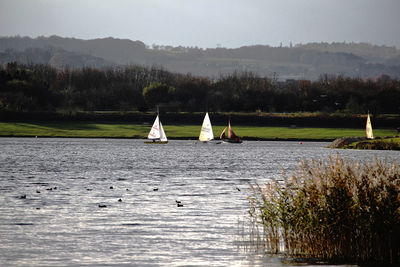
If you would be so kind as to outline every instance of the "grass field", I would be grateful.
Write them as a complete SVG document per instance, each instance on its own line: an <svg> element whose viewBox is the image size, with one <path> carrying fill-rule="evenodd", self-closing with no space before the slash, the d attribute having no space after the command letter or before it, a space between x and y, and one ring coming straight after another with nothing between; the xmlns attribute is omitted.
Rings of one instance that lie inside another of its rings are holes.
<svg viewBox="0 0 400 267"><path fill-rule="evenodd" d="M20 123L0 122L0 136L37 137L70 137L93 138L147 138L151 125L137 125L125 123L101 123L79 122L38 122ZM365 136L365 129L333 128L300 128L278 127L258 127L238 126L232 125L236 134L246 140L325 140L329 141L339 137L348 137ZM199 135L201 126L199 125L163 125L168 139L197 139ZM397 133L395 129L374 129L374 136L379 137L393 136ZM213 131L216 138L217 138L225 126L213 126Z"/></svg>

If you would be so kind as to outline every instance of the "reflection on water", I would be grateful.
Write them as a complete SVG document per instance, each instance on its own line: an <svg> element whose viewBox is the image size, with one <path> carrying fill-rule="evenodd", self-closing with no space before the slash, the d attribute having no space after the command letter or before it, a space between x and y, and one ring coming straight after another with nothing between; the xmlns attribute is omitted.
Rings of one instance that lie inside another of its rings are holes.
<svg viewBox="0 0 400 267"><path fill-rule="evenodd" d="M238 222L245 220L248 206L248 182L264 183L268 178L279 179L282 170L289 172L295 169L302 158L326 158L337 153L356 159L362 159L375 157L395 159L400 157L400 152L339 150L326 149L327 142L245 142L241 144L200 144L193 141L172 141L165 145L145 145L142 140L62 139L0 138L0 266L135 266L286 266L295 264L279 256L253 255L239 242L242 238Z"/></svg>

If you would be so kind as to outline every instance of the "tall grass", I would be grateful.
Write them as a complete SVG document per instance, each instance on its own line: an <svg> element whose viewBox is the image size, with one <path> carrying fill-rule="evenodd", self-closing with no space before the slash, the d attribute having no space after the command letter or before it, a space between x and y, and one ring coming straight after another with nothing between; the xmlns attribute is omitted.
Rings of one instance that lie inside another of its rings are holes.
<svg viewBox="0 0 400 267"><path fill-rule="evenodd" d="M251 204L249 212L252 222L256 225L263 229L256 234L262 237L262 242L258 241L258 245L264 246L267 251L275 253L284 251L292 256L310 257L339 262L394 264L400 263L400 167L398 163L390 163L376 159L369 162L360 163L335 156L326 161L319 160L303 161L298 170L289 178L283 175L284 183L273 181L263 186L252 185L252 191Z"/></svg>

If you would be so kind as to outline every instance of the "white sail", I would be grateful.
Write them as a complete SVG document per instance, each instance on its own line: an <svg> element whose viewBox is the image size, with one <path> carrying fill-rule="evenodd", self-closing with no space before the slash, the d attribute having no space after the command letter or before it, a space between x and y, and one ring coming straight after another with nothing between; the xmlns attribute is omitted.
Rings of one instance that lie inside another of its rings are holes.
<svg viewBox="0 0 400 267"><path fill-rule="evenodd" d="M160 129L160 138L159 136L161 142L167 141L167 138L165 133L161 122L159 123Z"/></svg>
<svg viewBox="0 0 400 267"><path fill-rule="evenodd" d="M161 125L159 121L159 116L157 116L150 131L148 135L148 139L160 139L160 125Z"/></svg>
<svg viewBox="0 0 400 267"><path fill-rule="evenodd" d="M168 143L168 141L162 125L158 115L157 116L150 131L148 135L148 139L152 140L152 142L144 142L147 143Z"/></svg>
<svg viewBox="0 0 400 267"><path fill-rule="evenodd" d="M370 118L369 113L368 113L366 125L366 137L369 139L374 139L372 128L371 122Z"/></svg>
<svg viewBox="0 0 400 267"><path fill-rule="evenodd" d="M206 142L204 141L209 141L213 139L214 139L214 137L213 133L210 119L207 112L204 118L199 137L199 141Z"/></svg>

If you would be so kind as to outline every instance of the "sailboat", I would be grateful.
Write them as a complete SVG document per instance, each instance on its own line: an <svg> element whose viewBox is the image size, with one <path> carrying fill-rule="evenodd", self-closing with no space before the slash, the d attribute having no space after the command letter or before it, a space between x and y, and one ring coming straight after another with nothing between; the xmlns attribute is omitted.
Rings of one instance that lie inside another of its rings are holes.
<svg viewBox="0 0 400 267"><path fill-rule="evenodd" d="M242 140L237 136L235 134L232 129L229 120L229 123L227 127L223 130L220 136L220 139L226 142L235 143L242 143Z"/></svg>
<svg viewBox="0 0 400 267"><path fill-rule="evenodd" d="M214 138L213 130L212 129L211 122L209 117L208 112L207 112L204 118L201 129L199 137L199 141L203 142L207 142L213 140Z"/></svg>
<svg viewBox="0 0 400 267"><path fill-rule="evenodd" d="M150 131L147 138L153 141L145 141L145 143L162 144L168 143L168 141L161 122L159 118L158 112L157 111L157 116Z"/></svg>
<svg viewBox="0 0 400 267"><path fill-rule="evenodd" d="M369 112L367 116L366 129L366 135L367 139L374 139L372 128L370 117Z"/></svg>

